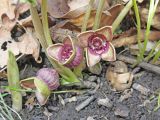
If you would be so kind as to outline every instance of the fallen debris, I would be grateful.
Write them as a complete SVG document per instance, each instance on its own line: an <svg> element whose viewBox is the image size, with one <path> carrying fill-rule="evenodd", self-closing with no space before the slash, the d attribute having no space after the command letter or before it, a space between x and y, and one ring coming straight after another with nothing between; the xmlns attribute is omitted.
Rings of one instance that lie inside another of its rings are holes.
<svg viewBox="0 0 160 120"><path fill-rule="evenodd" d="M93 101L96 99L94 98L96 97L92 96L90 97L81 103L77 106L75 108L77 112L78 110L78 112L87 106Z"/></svg>
<svg viewBox="0 0 160 120"><path fill-rule="evenodd" d="M118 47L116 48L129 45L136 43L137 43L137 35L133 35L133 36L118 38L113 40L112 43L114 46L114 47ZM160 39L160 31L150 31L149 40L151 41L155 41ZM141 40L142 42L145 38L145 33L144 35L145 31L146 30L142 30L141 33Z"/></svg>
<svg viewBox="0 0 160 120"><path fill-rule="evenodd" d="M64 99L64 103L66 104L67 103L75 102L79 100L79 101L84 100L90 97L88 96L72 96L74 97Z"/></svg>
<svg viewBox="0 0 160 120"><path fill-rule="evenodd" d="M127 66L124 62L120 61L115 61L117 62L112 63L108 68L106 72L106 77L107 81L109 81L113 88L118 91L123 91L131 86L133 78L133 74L130 72L128 72L128 70Z"/></svg>
<svg viewBox="0 0 160 120"><path fill-rule="evenodd" d="M114 114L117 116L124 117L128 117L130 112L129 108L127 106L119 104L116 108Z"/></svg>
<svg viewBox="0 0 160 120"><path fill-rule="evenodd" d="M137 83L134 83L133 86L134 89L140 92L142 93L140 94L149 95L147 94L151 91L150 90L143 86Z"/></svg>
<svg viewBox="0 0 160 120"><path fill-rule="evenodd" d="M96 120L92 117L90 116L86 119L89 120Z"/></svg>
<svg viewBox="0 0 160 120"><path fill-rule="evenodd" d="M132 97L133 89L131 88L132 89L128 89L123 92L118 101L121 102L131 97Z"/></svg>
<svg viewBox="0 0 160 120"><path fill-rule="evenodd" d="M98 99L97 101L98 105L100 105L110 108L114 105L113 104L107 96L105 99Z"/></svg>
<svg viewBox="0 0 160 120"><path fill-rule="evenodd" d="M96 75L95 76L91 76L86 80L93 82L94 82L98 79Z"/></svg>

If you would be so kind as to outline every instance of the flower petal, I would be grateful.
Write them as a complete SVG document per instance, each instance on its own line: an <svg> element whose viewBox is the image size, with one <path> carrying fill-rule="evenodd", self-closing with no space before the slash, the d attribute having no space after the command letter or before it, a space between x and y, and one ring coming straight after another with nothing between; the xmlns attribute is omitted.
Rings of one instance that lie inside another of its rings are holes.
<svg viewBox="0 0 160 120"><path fill-rule="evenodd" d="M105 35L105 36L107 39L107 41L112 41L113 35L112 30L112 26L105 26L101 28L96 30L95 32L99 34L101 34Z"/></svg>
<svg viewBox="0 0 160 120"><path fill-rule="evenodd" d="M79 45L82 47L87 47L88 45L88 38L93 34L95 33L92 31L86 31L88 32L83 32L81 33L77 36Z"/></svg>
<svg viewBox="0 0 160 120"><path fill-rule="evenodd" d="M64 45L67 44L71 44L72 46L73 51L70 57L63 63L64 65L70 63L74 58L76 54L76 51L75 44L71 37L70 36L66 36L68 37L64 38L64 42L63 40Z"/></svg>
<svg viewBox="0 0 160 120"><path fill-rule="evenodd" d="M102 59L106 61L115 61L116 59L116 52L114 46L110 43L109 42L109 46L108 50L101 55Z"/></svg>
<svg viewBox="0 0 160 120"><path fill-rule="evenodd" d="M64 44L73 44L72 38L68 35L68 36L64 38L63 43Z"/></svg>
<svg viewBox="0 0 160 120"><path fill-rule="evenodd" d="M88 67L91 67L98 63L100 61L101 57L100 55L96 55L92 53L87 49L86 50L86 58Z"/></svg>
<svg viewBox="0 0 160 120"><path fill-rule="evenodd" d="M60 59L59 57L59 53L60 49L63 47L63 44L59 43L52 45L47 48L47 52L48 56L55 60L56 61L58 61L58 63Z"/></svg>

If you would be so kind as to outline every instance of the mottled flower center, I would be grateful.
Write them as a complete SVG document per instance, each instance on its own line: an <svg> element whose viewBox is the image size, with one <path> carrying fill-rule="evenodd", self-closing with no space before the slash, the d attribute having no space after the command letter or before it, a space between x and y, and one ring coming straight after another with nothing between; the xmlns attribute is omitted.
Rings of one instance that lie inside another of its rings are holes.
<svg viewBox="0 0 160 120"><path fill-rule="evenodd" d="M71 45L69 44L63 44L65 45L61 48L60 53L60 59L61 61L65 61L68 60L68 59L71 55L73 51L73 49Z"/></svg>
<svg viewBox="0 0 160 120"><path fill-rule="evenodd" d="M107 42L107 38L102 34L95 34L91 35L88 39L88 46L91 53L92 51L92 53L100 55L104 52L108 50L109 46L109 42Z"/></svg>

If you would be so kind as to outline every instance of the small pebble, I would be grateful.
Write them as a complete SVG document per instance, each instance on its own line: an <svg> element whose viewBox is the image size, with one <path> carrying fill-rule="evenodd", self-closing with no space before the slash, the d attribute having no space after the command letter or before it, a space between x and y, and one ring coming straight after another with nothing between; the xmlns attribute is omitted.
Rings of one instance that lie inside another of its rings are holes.
<svg viewBox="0 0 160 120"><path fill-rule="evenodd" d="M97 85L95 82L85 81L83 82L85 87L88 88L95 88Z"/></svg>
<svg viewBox="0 0 160 120"><path fill-rule="evenodd" d="M51 111L59 112L57 111L59 111L59 107L49 106L48 105L48 109Z"/></svg>
<svg viewBox="0 0 160 120"><path fill-rule="evenodd" d="M150 90L143 86L137 83L134 83L133 86L134 89L140 92L141 92L141 94L145 95L149 95L147 94L151 91Z"/></svg>
<svg viewBox="0 0 160 120"><path fill-rule="evenodd" d="M114 113L116 116L124 117L128 117L130 112L129 108L127 106L120 104L118 105L117 106L115 110Z"/></svg>
<svg viewBox="0 0 160 120"><path fill-rule="evenodd" d="M97 101L98 105L107 106L105 107L111 108L113 105L113 103L111 103L110 99L106 97L105 99L98 99Z"/></svg>
<svg viewBox="0 0 160 120"><path fill-rule="evenodd" d="M92 117L90 116L86 119L89 120L96 120Z"/></svg>
<svg viewBox="0 0 160 120"><path fill-rule="evenodd" d="M89 81L94 82L97 80L97 76L90 76L88 79Z"/></svg>

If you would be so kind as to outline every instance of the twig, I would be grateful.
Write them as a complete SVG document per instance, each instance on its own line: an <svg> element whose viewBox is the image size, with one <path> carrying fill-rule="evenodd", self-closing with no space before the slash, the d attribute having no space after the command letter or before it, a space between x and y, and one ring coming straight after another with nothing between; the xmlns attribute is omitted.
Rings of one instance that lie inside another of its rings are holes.
<svg viewBox="0 0 160 120"><path fill-rule="evenodd" d="M78 111L82 110L84 108L92 102L95 98L96 97L92 96L90 97L77 106L76 107L75 109Z"/></svg>
<svg viewBox="0 0 160 120"><path fill-rule="evenodd" d="M151 71L155 73L160 75L160 67L153 65L149 63L143 62L142 62L137 66L139 66L149 71ZM133 58L127 57L122 55L118 55L120 56L117 56L117 59L128 63L133 64L137 62L137 60Z"/></svg>

